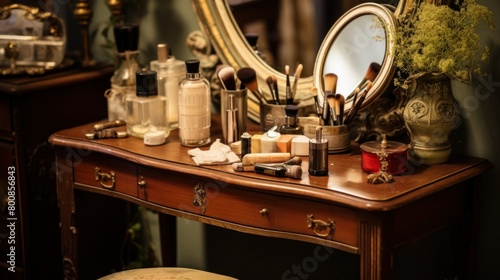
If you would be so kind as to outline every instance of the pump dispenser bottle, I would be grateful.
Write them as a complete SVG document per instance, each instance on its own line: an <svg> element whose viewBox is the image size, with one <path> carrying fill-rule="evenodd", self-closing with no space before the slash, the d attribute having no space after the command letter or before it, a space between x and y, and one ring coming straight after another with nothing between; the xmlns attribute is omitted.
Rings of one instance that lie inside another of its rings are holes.
<svg viewBox="0 0 500 280"><path fill-rule="evenodd" d="M209 81L202 77L199 70L200 62L197 58L185 61L187 72L186 77L179 85L178 103L179 119L179 135L182 145L195 147L209 144L211 140L210 135L211 116L210 106L211 102L210 87Z"/></svg>
<svg viewBox="0 0 500 280"><path fill-rule="evenodd" d="M178 90L179 84L186 76L186 68L184 62L176 59L175 57L169 54L169 49L167 44L157 44L157 60L150 61L150 69L157 72L158 86L158 95L167 97L168 101L168 116L170 129L176 129L178 126Z"/></svg>
<svg viewBox="0 0 500 280"><path fill-rule="evenodd" d="M111 88L104 93L107 98L108 108L108 121L121 120L125 120L127 116L125 101L127 97L135 95L136 77L136 72L140 70L137 60L139 53L138 49L139 29L137 25L125 25L121 24L114 27L114 36L117 52L118 61L113 75L110 80L111 84Z"/></svg>
<svg viewBox="0 0 500 280"><path fill-rule="evenodd" d="M169 132L167 114L167 98L163 96L158 96L156 71L145 70L136 73L136 95L127 97L126 101L127 107L127 132L132 136L143 139L145 143L151 145L162 144L168 136Z"/></svg>

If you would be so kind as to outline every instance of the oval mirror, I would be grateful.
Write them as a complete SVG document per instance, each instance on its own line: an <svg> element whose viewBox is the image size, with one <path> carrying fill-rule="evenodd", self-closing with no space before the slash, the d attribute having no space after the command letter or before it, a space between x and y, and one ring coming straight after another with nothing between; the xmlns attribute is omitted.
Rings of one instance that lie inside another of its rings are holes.
<svg viewBox="0 0 500 280"><path fill-rule="evenodd" d="M194 10L195 10L200 27L210 41L214 50L220 58L221 62L237 69L244 67L251 67L255 69L257 76L257 81L264 94L269 94L266 84L266 78L274 74L278 79L279 93L285 94L285 82L286 76L281 72L274 69L257 56L254 51L248 43L233 16L227 0L192 0ZM309 97L311 88L314 84L313 76L301 77L298 83L296 98L301 99ZM250 95L248 102L248 110L249 118L259 123L259 102ZM396 16L408 8L415 0L398 0L395 12Z"/></svg>
<svg viewBox="0 0 500 280"><path fill-rule="evenodd" d="M322 104L324 89L324 76L328 73L333 73L337 75L336 93L344 94L345 102L344 111L349 111L352 106L354 92L358 87L362 92L366 87L366 81L372 81L372 87L367 93L360 110L367 107L379 94L383 92L392 81L395 70L393 63L393 57L390 51L392 39L391 32L386 32L387 27L395 28L396 20L393 10L386 6L374 3L364 3L353 8L344 14L332 27L323 42L318 53L313 76L315 85L318 89L318 98Z"/></svg>

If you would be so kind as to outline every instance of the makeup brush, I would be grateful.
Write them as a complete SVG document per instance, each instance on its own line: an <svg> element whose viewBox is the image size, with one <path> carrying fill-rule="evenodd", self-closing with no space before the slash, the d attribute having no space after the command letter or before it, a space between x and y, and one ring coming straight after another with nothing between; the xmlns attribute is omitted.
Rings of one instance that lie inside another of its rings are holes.
<svg viewBox="0 0 500 280"><path fill-rule="evenodd" d="M330 125L335 125L337 121L336 103L336 94L330 92L328 93L327 93L326 97L330 110Z"/></svg>
<svg viewBox="0 0 500 280"><path fill-rule="evenodd" d="M325 92L327 92L336 93L336 92L338 77L336 74L332 73L326 73L324 77L324 88Z"/></svg>
<svg viewBox="0 0 500 280"><path fill-rule="evenodd" d="M381 66L381 65L375 62L371 62L363 78L359 83L356 88L358 88L362 89L366 86L368 81L369 81L373 82L377 76L380 70ZM347 98L348 99L353 97L354 93L353 91Z"/></svg>
<svg viewBox="0 0 500 280"><path fill-rule="evenodd" d="M234 68L229 66L225 66L221 68L218 70L217 75L221 83L221 84L225 90L236 90L236 84Z"/></svg>
<svg viewBox="0 0 500 280"><path fill-rule="evenodd" d="M323 80L324 86L323 101L322 118L324 122L324 125L328 125L330 122L331 117L335 117L335 114L334 116L330 116L332 110L329 104L327 96L330 92L331 93L335 94L337 81L338 79L337 75L333 73L326 73Z"/></svg>
<svg viewBox="0 0 500 280"><path fill-rule="evenodd" d="M265 99L264 100L263 95L258 85L258 83L256 77L256 73L254 69L249 67L242 67L244 68L240 68L237 72L237 76L240 81L252 92L259 101L262 105L263 104L267 103Z"/></svg>
<svg viewBox="0 0 500 280"><path fill-rule="evenodd" d="M293 103L293 96L292 96L290 80L289 73L290 68L289 65L287 65L285 66L286 84L286 104L288 105L292 105Z"/></svg>
<svg viewBox="0 0 500 280"><path fill-rule="evenodd" d="M275 75L271 75L273 80L274 90L275 97L277 104L277 105L281 105L281 103L279 93L277 77Z"/></svg>
<svg viewBox="0 0 500 280"><path fill-rule="evenodd" d="M344 121L344 125L345 123L346 125L350 123L355 115L356 115L365 99L367 94L371 88L372 86L372 82L368 80L366 88L363 90L359 96L359 98L355 104L354 103L349 113Z"/></svg>
<svg viewBox="0 0 500 280"><path fill-rule="evenodd" d="M353 100L352 102L353 106L352 104L351 108L354 107L355 102L356 103L360 90L360 89L361 88L357 87L354 92Z"/></svg>
<svg viewBox="0 0 500 280"><path fill-rule="evenodd" d="M274 80L272 76L273 75L271 75L266 78L266 82L269 88L272 99L274 104L279 105L278 100L277 102L275 91L274 93L275 88L274 84Z"/></svg>
<svg viewBox="0 0 500 280"><path fill-rule="evenodd" d="M344 110L345 100L344 96L341 94L337 93L336 95L335 93L335 104L336 120L338 125L343 125Z"/></svg>
<svg viewBox="0 0 500 280"><path fill-rule="evenodd" d="M312 97L314 98L314 102L315 102L317 116L320 118L322 118L322 114L321 109L318 98L318 90L316 86L313 86L311 89Z"/></svg>
<svg viewBox="0 0 500 280"><path fill-rule="evenodd" d="M295 71L294 76L294 80L292 90L292 98L295 99L299 79L300 79L303 68L303 65L299 63Z"/></svg>

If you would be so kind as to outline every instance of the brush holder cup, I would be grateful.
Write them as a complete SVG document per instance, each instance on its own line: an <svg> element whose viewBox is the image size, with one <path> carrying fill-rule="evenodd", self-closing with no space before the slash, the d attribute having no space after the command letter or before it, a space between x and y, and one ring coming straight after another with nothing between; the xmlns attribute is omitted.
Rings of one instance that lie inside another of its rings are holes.
<svg viewBox="0 0 500 280"><path fill-rule="evenodd" d="M322 133L322 138L323 138L328 140L328 149L329 153L339 153L344 152L350 149L351 140L350 137L350 131L348 125L340 125L338 126L323 126ZM310 138L314 138L315 136L316 129L318 125L306 124L304 127L304 135Z"/></svg>
<svg viewBox="0 0 500 280"><path fill-rule="evenodd" d="M285 124L285 116L286 118L285 109L286 105L264 104L260 104L260 119L261 127L262 131L267 131L274 126L280 127L281 125ZM294 104L298 106L298 110L297 117L306 117L312 114L315 114L316 110L315 103L309 104Z"/></svg>
<svg viewBox="0 0 500 280"><path fill-rule="evenodd" d="M220 94L220 108L222 129L223 133L224 141L226 141L227 137L227 110L229 107L229 95L232 94L234 95L234 108L237 109L236 115L238 132L236 136L238 138L246 131L247 111L247 89L231 90L227 90L221 89Z"/></svg>

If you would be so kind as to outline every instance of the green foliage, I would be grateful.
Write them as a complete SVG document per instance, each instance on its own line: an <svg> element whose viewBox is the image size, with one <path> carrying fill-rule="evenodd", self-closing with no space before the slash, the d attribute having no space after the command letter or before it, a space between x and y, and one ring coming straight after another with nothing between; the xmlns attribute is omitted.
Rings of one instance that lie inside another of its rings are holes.
<svg viewBox="0 0 500 280"><path fill-rule="evenodd" d="M454 80L469 83L473 72L480 73L480 62L488 59L490 50L485 46L481 48L479 35L476 31L478 26L482 23L486 23L490 29L494 29L493 14L487 7L477 4L475 0L464 0L460 3L456 0L453 6L441 5L425 2L415 7L414 10L399 17L399 25L395 31L395 38L394 57L396 66L403 74L413 77L422 75L426 73L443 74ZM395 83L400 86L402 80L396 79Z"/></svg>

